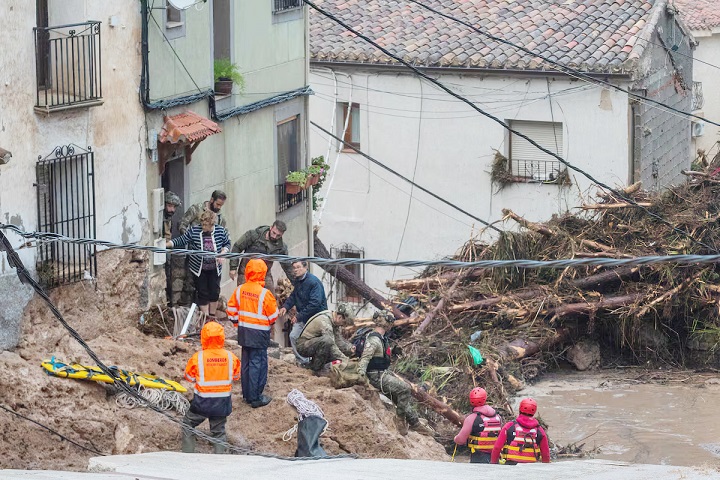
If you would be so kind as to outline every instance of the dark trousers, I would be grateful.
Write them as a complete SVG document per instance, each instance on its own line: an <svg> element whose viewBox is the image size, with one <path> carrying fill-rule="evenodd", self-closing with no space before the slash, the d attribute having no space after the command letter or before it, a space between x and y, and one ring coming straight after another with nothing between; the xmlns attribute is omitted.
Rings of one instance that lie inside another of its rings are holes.
<svg viewBox="0 0 720 480"><path fill-rule="evenodd" d="M245 401L249 403L260 399L267 382L268 367L267 352L267 348L258 348L242 347L241 360L241 376L242 394Z"/></svg>
<svg viewBox="0 0 720 480"><path fill-rule="evenodd" d="M210 431L210 436L221 441L227 442L226 432L225 428L227 417L206 417L188 410L183 420L184 424L194 428L201 424L205 419L209 419ZM196 439L194 434L183 429L182 444L182 451L186 453L195 453ZM214 444L213 447L214 453L221 454L226 452L226 448L224 445Z"/></svg>
<svg viewBox="0 0 720 480"><path fill-rule="evenodd" d="M475 453L471 453L470 459L470 463L483 463L488 464L490 463L491 455L490 453L489 453L477 451Z"/></svg>

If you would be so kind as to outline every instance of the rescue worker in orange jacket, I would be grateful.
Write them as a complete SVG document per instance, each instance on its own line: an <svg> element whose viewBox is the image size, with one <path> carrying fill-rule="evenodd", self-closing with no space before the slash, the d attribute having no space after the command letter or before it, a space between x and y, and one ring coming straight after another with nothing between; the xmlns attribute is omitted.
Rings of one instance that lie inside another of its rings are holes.
<svg viewBox="0 0 720 480"><path fill-rule="evenodd" d="M483 388L475 387L469 394L469 401L474 410L465 418L461 431L454 437L454 442L459 445L467 445L471 452L470 463L490 463L491 453L502 426L502 418L493 408L486 404L487 393Z"/></svg>
<svg viewBox="0 0 720 480"><path fill-rule="evenodd" d="M546 433L534 416L537 410L537 402L531 398L525 398L520 402L519 409L520 413L516 419L504 425L494 445L491 455L491 463L496 464L502 461L507 464L528 463L534 463L538 462L549 463L550 459L549 443Z"/></svg>
<svg viewBox="0 0 720 480"><path fill-rule="evenodd" d="M271 292L264 287L267 270L267 264L261 259L251 259L247 264L245 270L245 282L237 288L229 299L227 305L227 313L229 318L238 329L238 343L242 348L242 374L241 379L243 399L254 408L262 407L270 403L272 397L262 394L267 382L268 361L267 356L267 349L270 343L271 329L278 316L277 302Z"/></svg>
<svg viewBox="0 0 720 480"><path fill-rule="evenodd" d="M189 408L183 420L183 424L193 428L202 423L205 419L209 420L211 437L227 442L225 430L226 420L232 410L231 392L232 382L240 379L241 368L240 361L233 353L224 349L225 333L223 327L216 322L207 322L201 332L201 338L202 350L194 354L186 365L185 376L187 380L195 383L194 390L194 395ZM196 440L195 435L183 428L182 452L191 453L195 452ZM226 446L215 443L214 448L214 453L226 453Z"/></svg>

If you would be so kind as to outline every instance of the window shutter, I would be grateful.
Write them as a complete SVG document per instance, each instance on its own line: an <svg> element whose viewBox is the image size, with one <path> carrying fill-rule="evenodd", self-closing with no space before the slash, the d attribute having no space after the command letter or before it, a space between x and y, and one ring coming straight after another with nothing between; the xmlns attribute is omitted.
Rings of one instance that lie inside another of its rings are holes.
<svg viewBox="0 0 720 480"><path fill-rule="evenodd" d="M562 123L543 122L511 121L511 128L529 137L543 147L561 156L563 155L563 132ZM526 140L512 133L511 146L511 156L512 160L523 161L548 161L553 162L557 161L555 158L541 151Z"/></svg>

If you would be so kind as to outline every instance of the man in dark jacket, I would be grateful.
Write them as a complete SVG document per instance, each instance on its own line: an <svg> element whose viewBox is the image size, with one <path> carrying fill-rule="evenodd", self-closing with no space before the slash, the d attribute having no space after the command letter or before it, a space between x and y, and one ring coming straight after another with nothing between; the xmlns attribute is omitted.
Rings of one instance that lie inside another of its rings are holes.
<svg viewBox="0 0 720 480"><path fill-rule="evenodd" d="M280 318L295 306L297 314L290 319L293 326L289 336L293 351L298 361L302 365L308 365L309 359L300 355L296 348L296 342L300 335L307 321L315 315L320 312L328 309L325 291L322 282L314 275L308 272L308 262L304 261L297 261L292 264L295 279L293 283L294 289L279 311Z"/></svg>
<svg viewBox="0 0 720 480"><path fill-rule="evenodd" d="M273 255L288 255L288 249L282 238L287 228L286 224L280 220L276 220L271 226L261 226L253 230L249 230L238 240L233 244L231 253L257 253ZM248 259L231 259L230 264L230 276L233 280L237 280L237 286L245 282L244 274ZM274 262L266 261L267 269L267 274L265 280L265 286L275 296L275 284L271 272ZM289 263L285 262L280 264L290 280L293 280L292 268Z"/></svg>

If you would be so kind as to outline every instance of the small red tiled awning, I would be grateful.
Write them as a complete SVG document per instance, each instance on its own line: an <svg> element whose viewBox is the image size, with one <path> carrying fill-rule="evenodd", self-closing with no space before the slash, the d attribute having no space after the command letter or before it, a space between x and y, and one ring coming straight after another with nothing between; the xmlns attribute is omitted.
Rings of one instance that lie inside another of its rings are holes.
<svg viewBox="0 0 720 480"><path fill-rule="evenodd" d="M159 134L159 141L163 143L170 143L174 144L183 142L188 143L193 143L201 141L211 135L222 132L221 126L209 119L188 111L177 115L165 117L165 122Z"/></svg>
<svg viewBox="0 0 720 480"><path fill-rule="evenodd" d="M180 114L165 117L163 126L158 137L159 170L161 175L164 173L166 163L171 156L173 151L183 150L186 164L190 163L194 151L203 140L211 135L222 132L221 126L209 119L188 111Z"/></svg>

